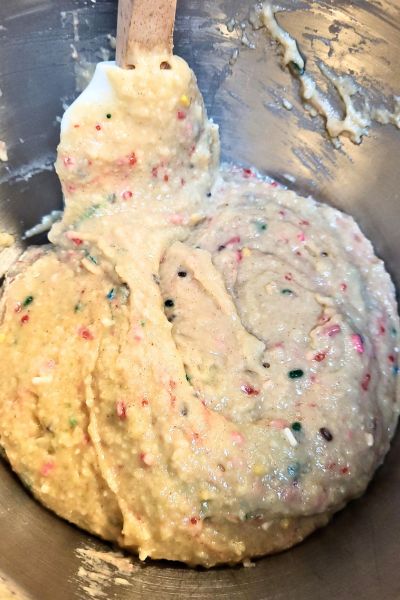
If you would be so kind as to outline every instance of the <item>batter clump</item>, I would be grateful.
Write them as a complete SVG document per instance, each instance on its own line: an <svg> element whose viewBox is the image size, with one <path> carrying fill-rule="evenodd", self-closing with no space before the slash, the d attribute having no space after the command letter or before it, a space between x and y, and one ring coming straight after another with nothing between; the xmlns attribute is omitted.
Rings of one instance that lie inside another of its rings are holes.
<svg viewBox="0 0 400 600"><path fill-rule="evenodd" d="M57 167L65 198L64 218L50 231L51 246L29 249L8 275L1 301L0 352L0 440L13 469L41 502L73 523L139 554L140 558L165 558L203 566L234 562L277 551L299 542L352 498L362 494L388 449L399 411L398 372L399 323L393 285L383 265L351 217L289 191L247 169L219 167L218 131L207 118L194 75L184 61L174 56L168 69L160 69L160 57L152 55L139 60L135 70L124 71L112 64L100 65L95 76L105 82L105 94L95 100L87 91L87 103L70 107L58 152Z"/></svg>

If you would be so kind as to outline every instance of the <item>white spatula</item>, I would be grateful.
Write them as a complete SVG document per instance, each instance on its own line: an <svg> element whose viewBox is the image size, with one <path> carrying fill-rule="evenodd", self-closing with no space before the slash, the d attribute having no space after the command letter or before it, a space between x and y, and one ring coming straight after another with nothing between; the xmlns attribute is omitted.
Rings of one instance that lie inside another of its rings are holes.
<svg viewBox="0 0 400 600"><path fill-rule="evenodd" d="M113 94L104 71L104 66L127 69L134 69L138 53L153 52L162 55L161 68L169 68L168 58L171 56L173 47L173 33L176 9L176 0L119 0L116 46L116 62L111 61L98 63L93 77L87 88L83 92L65 112L61 124L61 135L71 126L70 116L73 108L80 103L86 106L96 102L101 98L105 100Z"/></svg>

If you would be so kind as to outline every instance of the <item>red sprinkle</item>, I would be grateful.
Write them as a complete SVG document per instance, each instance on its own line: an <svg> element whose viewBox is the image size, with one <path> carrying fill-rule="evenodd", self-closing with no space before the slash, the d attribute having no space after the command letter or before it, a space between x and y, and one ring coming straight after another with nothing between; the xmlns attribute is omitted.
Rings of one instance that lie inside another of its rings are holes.
<svg viewBox="0 0 400 600"><path fill-rule="evenodd" d="M127 417L127 410L126 403L123 401L117 401L116 406L116 413L120 420L125 420Z"/></svg>
<svg viewBox="0 0 400 600"><path fill-rule="evenodd" d="M80 246L83 242L83 240L79 238L71 238L71 240L76 246Z"/></svg>
<svg viewBox="0 0 400 600"><path fill-rule="evenodd" d="M240 236L235 236L231 238L228 241L223 244L225 247L230 246L235 244L240 243L241 239Z"/></svg>
<svg viewBox="0 0 400 600"><path fill-rule="evenodd" d="M97 124L96 126L96 130L99 131L102 129L101 125Z"/></svg>
<svg viewBox="0 0 400 600"><path fill-rule="evenodd" d="M154 464L154 458L152 454L144 452L140 453L140 458L143 463L147 466L150 466Z"/></svg>
<svg viewBox="0 0 400 600"><path fill-rule="evenodd" d="M297 234L297 238L300 242L304 242L306 238L305 237L305 236L304 232L301 232Z"/></svg>
<svg viewBox="0 0 400 600"><path fill-rule="evenodd" d="M299 224L304 226L308 226L310 225L309 221L305 220L301 220Z"/></svg>
<svg viewBox="0 0 400 600"><path fill-rule="evenodd" d="M90 330L87 328L83 326L84 327L80 327L78 331L79 336L86 340L90 340L89 341L94 339L94 337Z"/></svg>
<svg viewBox="0 0 400 600"><path fill-rule="evenodd" d="M343 474L344 475L349 473L349 469L348 467L344 467L340 469L341 474Z"/></svg>
<svg viewBox="0 0 400 600"><path fill-rule="evenodd" d="M342 292L346 291L348 286L347 285L346 283L341 283L340 285L340 289Z"/></svg>
<svg viewBox="0 0 400 600"><path fill-rule="evenodd" d="M361 386L364 391L368 391L369 385L371 380L371 376L370 373L366 373L363 378L361 382Z"/></svg>
<svg viewBox="0 0 400 600"><path fill-rule="evenodd" d="M163 178L164 182L168 182L169 181L169 177L168 174L165 174Z"/></svg>
<svg viewBox="0 0 400 600"><path fill-rule="evenodd" d="M351 334L351 340L354 348L357 352L361 354L364 353L364 344L362 338L359 334Z"/></svg>
<svg viewBox="0 0 400 600"><path fill-rule="evenodd" d="M74 164L74 160L70 157L68 156L63 158L64 165L67 167L72 165Z"/></svg>
<svg viewBox="0 0 400 600"><path fill-rule="evenodd" d="M318 362L319 362L323 361L326 357L326 352L319 352L321 353L317 353L312 359Z"/></svg>
<svg viewBox="0 0 400 600"><path fill-rule="evenodd" d="M149 403L147 399L142 399L142 403L141 401L142 407L148 406Z"/></svg>
<svg viewBox="0 0 400 600"><path fill-rule="evenodd" d="M137 158L134 152L132 152L128 157L128 161L131 166L132 166L136 165L137 161Z"/></svg>
<svg viewBox="0 0 400 600"><path fill-rule="evenodd" d="M240 249L236 251L236 259L238 263L242 261L243 257L242 250Z"/></svg>
<svg viewBox="0 0 400 600"><path fill-rule="evenodd" d="M198 432L192 431L191 434L191 440L194 444L195 443L199 442L200 438L200 434Z"/></svg>
<svg viewBox="0 0 400 600"><path fill-rule="evenodd" d="M275 188L279 186L279 185L276 181L272 181L271 183L270 181L270 187L271 187Z"/></svg>
<svg viewBox="0 0 400 600"><path fill-rule="evenodd" d="M130 190L126 190L128 191L124 191L122 195L123 200L128 200L132 198L133 194Z"/></svg>
<svg viewBox="0 0 400 600"><path fill-rule="evenodd" d="M286 279L284 280L291 281L293 280L293 277L291 273L286 273L288 274L285 274L284 278Z"/></svg>
<svg viewBox="0 0 400 600"><path fill-rule="evenodd" d="M42 464L41 468L40 469L40 474L45 477L49 475L52 470L54 469L55 465L53 461L49 461L47 462Z"/></svg>
<svg viewBox="0 0 400 600"><path fill-rule="evenodd" d="M235 431L234 430L231 434L233 441L240 445L243 444L244 440L244 439L243 435L239 432Z"/></svg>
<svg viewBox="0 0 400 600"><path fill-rule="evenodd" d="M281 430L288 426L288 421L283 419L273 419L275 420L271 420L269 424L274 429Z"/></svg>
<svg viewBox="0 0 400 600"><path fill-rule="evenodd" d="M260 395L259 394L260 392L252 386L249 384L243 384L240 389L246 394L250 396Z"/></svg>
<svg viewBox="0 0 400 600"><path fill-rule="evenodd" d="M179 225L183 223L184 218L183 215L181 215L177 213L170 215L169 222L170 222L175 225Z"/></svg>
<svg viewBox="0 0 400 600"><path fill-rule="evenodd" d="M388 358L389 362L393 364L395 361L395 357L393 355L389 355Z"/></svg>
<svg viewBox="0 0 400 600"><path fill-rule="evenodd" d="M243 176L246 178L253 177L254 175L253 171L251 169L247 168L243 168Z"/></svg>
<svg viewBox="0 0 400 600"><path fill-rule="evenodd" d="M186 113L183 111L179 111L178 110L177 115L178 120L184 120L186 117Z"/></svg>
<svg viewBox="0 0 400 600"><path fill-rule="evenodd" d="M22 316L21 320L21 324L26 324L29 320L30 319L29 315L26 315Z"/></svg>
<svg viewBox="0 0 400 600"><path fill-rule="evenodd" d="M324 333L330 337L334 337L336 335L341 332L341 328L339 324L334 324L324 329Z"/></svg>
<svg viewBox="0 0 400 600"><path fill-rule="evenodd" d="M85 445L87 445L91 443L91 439L89 434L86 431L83 435L82 439L82 443Z"/></svg>
<svg viewBox="0 0 400 600"><path fill-rule="evenodd" d="M196 525L198 523L198 519L196 517L192 517L190 518L190 522L192 525Z"/></svg>

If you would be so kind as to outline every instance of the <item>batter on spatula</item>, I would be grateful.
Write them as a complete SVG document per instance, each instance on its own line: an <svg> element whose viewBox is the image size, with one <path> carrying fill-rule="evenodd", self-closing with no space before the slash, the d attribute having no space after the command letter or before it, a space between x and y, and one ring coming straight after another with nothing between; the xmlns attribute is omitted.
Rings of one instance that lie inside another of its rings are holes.
<svg viewBox="0 0 400 600"><path fill-rule="evenodd" d="M170 559L203 566L235 562L288 548L328 521L332 514L363 492L388 449L400 409L397 385L399 326L393 286L383 265L351 217L266 181L249 169L219 167L217 129L207 118L194 75L184 61L174 56L163 69L161 57L154 54L140 56L133 70L124 70L112 64L101 65L96 72L106 86L103 97L69 108L69 128L62 135L56 162L65 197L64 218L50 231L51 246L29 249L8 275L1 302L0 351L0 438L11 466L41 502L71 522L146 557Z"/></svg>

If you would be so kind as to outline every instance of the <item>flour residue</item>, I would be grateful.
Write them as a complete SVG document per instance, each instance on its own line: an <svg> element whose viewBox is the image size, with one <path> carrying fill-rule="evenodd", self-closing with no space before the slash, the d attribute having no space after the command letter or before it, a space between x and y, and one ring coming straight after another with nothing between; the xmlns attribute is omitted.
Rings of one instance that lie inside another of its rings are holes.
<svg viewBox="0 0 400 600"><path fill-rule="evenodd" d="M0 141L0 161L4 162L8 161L8 155L6 143L4 141Z"/></svg>
<svg viewBox="0 0 400 600"><path fill-rule="evenodd" d="M359 90L358 86L348 77L338 76L321 63L320 68L322 75L333 84L342 101L344 112L344 117L339 116L328 97L320 91L313 76L308 73L306 69L305 61L299 50L296 40L278 24L275 15L278 9L267 3L262 6L258 14L259 22L265 26L275 41L277 41L283 49L283 57L282 62L284 67L289 67L291 72L300 82L300 95L308 110L313 109L315 115L317 114L324 118L326 130L336 146L340 146L339 137L345 134L355 143L359 144L363 136L368 134L368 128L371 119L366 115L356 110L352 98Z"/></svg>
<svg viewBox="0 0 400 600"><path fill-rule="evenodd" d="M393 100L394 104L393 112L384 107L380 107L372 109L372 116L373 120L379 123L384 124L391 124L395 126L400 129L400 96L395 96Z"/></svg>
<svg viewBox="0 0 400 600"><path fill-rule="evenodd" d="M96 43L98 50L94 53L81 43L80 34L81 12L78 8L71 11L61 11L61 24L63 28L69 28L71 31L70 55L74 62L75 88L75 92L81 92L86 88L93 76L98 61L105 61L112 60L115 54L116 42L115 36L110 33L104 36L99 35L96 39Z"/></svg>
<svg viewBox="0 0 400 600"><path fill-rule="evenodd" d="M308 72L305 59L299 49L297 41L284 29L277 22L276 15L279 9L266 2L253 8L250 13L249 20L254 30L266 28L273 39L278 43L282 50L282 66L290 70L292 76L300 81L300 96L304 107L312 117L319 116L323 118L326 130L335 147L341 147L340 137L346 136L355 144L361 143L363 137L367 135L372 122L383 124L391 124L400 129L400 96L395 96L393 100L394 106L393 112L384 106L378 107L371 107L365 90L361 88L351 76L336 73L322 62L317 63L323 79L332 85L343 108L342 115L338 113L329 97L321 91L314 77ZM354 100L356 96L361 102L361 109L356 108ZM282 106L287 109L287 99L282 99Z"/></svg>
<svg viewBox="0 0 400 600"><path fill-rule="evenodd" d="M116 37L110 33L108 35L107 33L107 38L109 45L112 50L115 50L116 48Z"/></svg>
<svg viewBox="0 0 400 600"><path fill-rule="evenodd" d="M6 170L6 174L0 177L0 184L7 182L12 182L14 183L22 181L27 182L34 176L45 171L54 171L54 155L48 155L50 156L41 157L28 164L22 165L19 168L11 170L7 165Z"/></svg>
<svg viewBox="0 0 400 600"><path fill-rule="evenodd" d="M90 547L85 547L76 549L76 554L81 561L81 565L78 570L75 580L81 590L87 593L89 597L95 600L109 599L109 589L111 585L127 587L133 585L128 576L140 569L139 565L135 564L133 557L129 558L119 551L100 551Z"/></svg>
<svg viewBox="0 0 400 600"><path fill-rule="evenodd" d="M27 600L27 597L20 591L10 582L8 581L0 575L0 596L1 600Z"/></svg>
<svg viewBox="0 0 400 600"><path fill-rule="evenodd" d="M13 235L6 232L0 232L0 249L11 247L15 242L15 239Z"/></svg>
<svg viewBox="0 0 400 600"><path fill-rule="evenodd" d="M23 234L23 239L27 239L44 232L49 231L53 224L61 219L63 213L59 210L54 210L48 214L42 217L41 222L29 229L25 231L24 236Z"/></svg>

